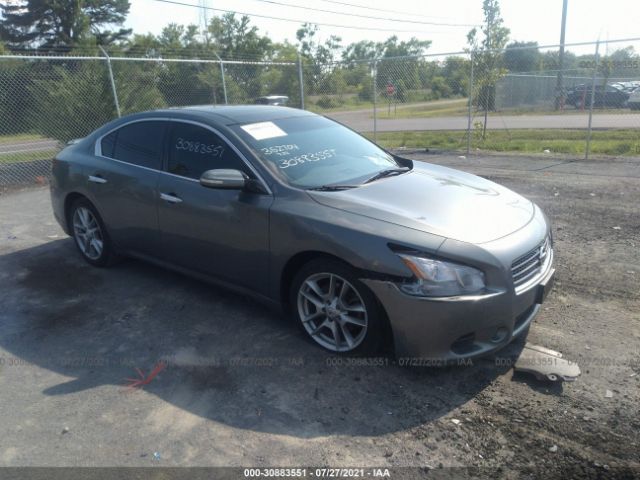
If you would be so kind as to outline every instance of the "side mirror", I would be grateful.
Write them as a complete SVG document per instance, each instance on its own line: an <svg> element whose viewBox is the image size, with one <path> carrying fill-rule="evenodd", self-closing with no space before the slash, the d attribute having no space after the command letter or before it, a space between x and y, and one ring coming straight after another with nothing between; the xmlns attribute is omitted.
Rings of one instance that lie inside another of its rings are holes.
<svg viewBox="0 0 640 480"><path fill-rule="evenodd" d="M201 185L208 188L225 189L231 189L240 190L245 188L248 178L243 172L233 169L213 169L204 172L199 179Z"/></svg>

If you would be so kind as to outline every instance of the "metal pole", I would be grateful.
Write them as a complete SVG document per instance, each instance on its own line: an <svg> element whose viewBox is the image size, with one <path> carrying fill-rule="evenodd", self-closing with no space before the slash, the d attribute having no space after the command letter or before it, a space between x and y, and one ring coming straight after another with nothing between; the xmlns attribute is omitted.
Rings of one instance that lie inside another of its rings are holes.
<svg viewBox="0 0 640 480"><path fill-rule="evenodd" d="M473 97L474 75L474 65L473 54L470 58L471 62L470 76L469 89L468 110L467 135L467 155L470 155L471 147L471 135L472 119Z"/></svg>
<svg viewBox="0 0 640 480"><path fill-rule="evenodd" d="M225 105L228 105L227 91L226 87L225 74L224 64L222 60L216 52L214 52L214 54L218 60L220 65L222 79L223 93Z"/></svg>
<svg viewBox="0 0 640 480"><path fill-rule="evenodd" d="M298 72L300 91L300 107L303 111L305 109L304 96L304 79L303 74L302 59L299 53L298 55Z"/></svg>
<svg viewBox="0 0 640 480"><path fill-rule="evenodd" d="M374 61L373 64L372 80L373 86L373 109L374 131L374 143L377 143L377 61Z"/></svg>
<svg viewBox="0 0 640 480"><path fill-rule="evenodd" d="M556 85L556 90L555 109L557 110L564 107L564 98L563 75L563 70L565 50L565 34L566 26L567 8L568 0L563 0L562 20L561 27L560 46L559 50L558 69Z"/></svg>
<svg viewBox="0 0 640 480"><path fill-rule="evenodd" d="M105 57L106 59L111 86L115 105L118 118L120 118L121 114L118 97L112 69L111 61L109 56L102 46L99 46L99 48Z"/></svg>
<svg viewBox="0 0 640 480"><path fill-rule="evenodd" d="M597 72L599 64L599 47L600 43L599 39L596 45L595 58L595 63L592 78L592 86L591 90L589 111L588 126L588 134L587 138L585 155L585 159L588 160L590 152L590 146L592 134L592 118L595 95L595 85Z"/></svg>

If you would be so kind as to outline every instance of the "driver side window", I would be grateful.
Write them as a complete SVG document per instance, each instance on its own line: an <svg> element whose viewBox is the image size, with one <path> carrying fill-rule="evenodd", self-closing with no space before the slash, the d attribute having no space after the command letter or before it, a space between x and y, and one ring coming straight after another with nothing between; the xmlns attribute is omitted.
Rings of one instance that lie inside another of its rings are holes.
<svg viewBox="0 0 640 480"><path fill-rule="evenodd" d="M251 176L248 167L229 146L226 142L213 132L200 126L187 123L173 122L169 136L168 155L168 172L177 175L198 180L203 172L212 169L234 169L239 170Z"/></svg>

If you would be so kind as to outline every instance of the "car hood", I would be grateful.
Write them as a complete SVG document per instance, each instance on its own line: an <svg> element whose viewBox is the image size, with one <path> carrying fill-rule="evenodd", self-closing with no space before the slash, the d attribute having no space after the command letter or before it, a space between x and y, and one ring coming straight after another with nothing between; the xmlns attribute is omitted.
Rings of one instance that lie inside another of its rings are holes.
<svg viewBox="0 0 640 480"><path fill-rule="evenodd" d="M530 201L502 186L477 176L441 166L414 161L414 167L410 172L396 176L384 178L353 189L330 192L309 191L310 196L319 203L326 206L469 243L485 243L505 236L518 230L532 220L536 206Z"/></svg>

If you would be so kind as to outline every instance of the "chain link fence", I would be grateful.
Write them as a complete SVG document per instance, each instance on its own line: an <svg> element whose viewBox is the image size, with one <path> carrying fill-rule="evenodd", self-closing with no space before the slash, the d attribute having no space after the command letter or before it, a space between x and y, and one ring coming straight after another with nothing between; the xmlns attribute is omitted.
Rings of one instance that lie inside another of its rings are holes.
<svg viewBox="0 0 640 480"><path fill-rule="evenodd" d="M297 63L250 62L172 59L141 59L117 57L38 57L0 56L0 187L47 182L52 158L69 140L83 137L113 118L147 110L192 105L252 104L261 96L276 92L286 96L296 105L300 102L299 71Z"/></svg>
<svg viewBox="0 0 640 480"><path fill-rule="evenodd" d="M594 51L568 66L559 65L557 47L535 48L536 68L525 71L503 64L490 70L474 52L316 64L310 61L276 62L110 57L44 57L0 56L0 186L46 182L52 157L69 140L83 136L117 116L153 109L179 106L264 103L268 95L288 96L288 106L304 108L333 118L389 148L417 148L468 155L502 152L545 155L559 158L572 157L640 155L640 63L633 51L625 59L604 53L606 44L580 44L582 52ZM506 60L508 51L496 52ZM640 40L626 39L627 45Z"/></svg>

